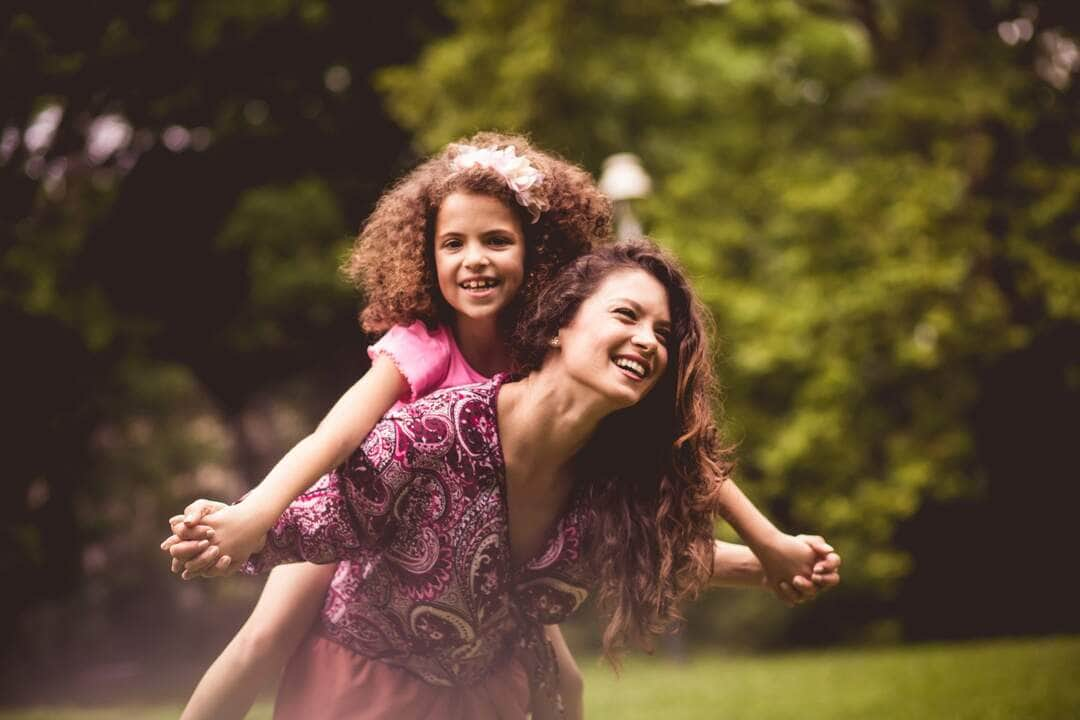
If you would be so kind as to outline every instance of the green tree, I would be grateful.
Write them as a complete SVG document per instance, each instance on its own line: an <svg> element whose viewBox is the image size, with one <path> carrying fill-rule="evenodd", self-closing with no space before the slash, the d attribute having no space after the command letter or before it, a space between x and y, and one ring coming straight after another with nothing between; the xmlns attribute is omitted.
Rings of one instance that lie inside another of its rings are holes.
<svg viewBox="0 0 1080 720"><path fill-rule="evenodd" d="M523 130L594 169L613 151L636 151L655 179L656 193L641 207L649 232L682 256L718 321L729 434L739 442L739 477L787 528L821 531L845 551L848 595L891 598L914 567L897 533L924 508L958 498L986 498L987 483L1009 484L992 446L1014 442L1007 466L1026 467L1027 508L1067 493L1067 446L1059 423L1075 422L1080 383L1076 347L1080 347L1080 195L1076 23L1065 3L970 2L663 2L505 2L472 0L446 5L457 26L452 35L429 45L416 64L384 71L378 78L394 113L429 149L482 126ZM1002 384L1031 382L1021 371L998 372L1023 356L1050 376L1043 413L1019 422L1000 395ZM1043 519L1057 531L1031 525L1042 554L1036 561L1005 553L1028 571L1058 568L1067 518L1050 509ZM1045 442L1052 456L1024 466L1024 453ZM994 570L993 562L969 555L957 561ZM945 533L931 553L946 553L955 539ZM964 551L997 554L968 538Z"/></svg>

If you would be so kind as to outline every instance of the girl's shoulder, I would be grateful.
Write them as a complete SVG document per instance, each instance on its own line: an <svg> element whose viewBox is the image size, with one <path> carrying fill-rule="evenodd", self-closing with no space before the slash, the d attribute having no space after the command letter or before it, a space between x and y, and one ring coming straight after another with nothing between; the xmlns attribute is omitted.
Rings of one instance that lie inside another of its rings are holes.
<svg viewBox="0 0 1080 720"><path fill-rule="evenodd" d="M396 325L389 330L375 343L368 347L368 355L373 361L382 354L393 362L408 384L410 393L403 400L408 403L426 395L441 385L449 370L453 348L449 332L443 325L429 327L422 321L417 320L410 325Z"/></svg>

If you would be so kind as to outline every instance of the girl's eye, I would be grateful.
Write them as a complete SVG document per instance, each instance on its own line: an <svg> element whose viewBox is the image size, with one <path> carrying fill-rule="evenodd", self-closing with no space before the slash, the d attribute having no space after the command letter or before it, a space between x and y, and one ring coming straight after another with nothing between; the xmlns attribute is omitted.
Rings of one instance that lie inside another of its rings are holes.
<svg viewBox="0 0 1080 720"><path fill-rule="evenodd" d="M443 241L442 247L446 249L453 249L460 248L463 244L462 240L455 238L451 238Z"/></svg>
<svg viewBox="0 0 1080 720"><path fill-rule="evenodd" d="M636 319L636 313L630 308L624 307L616 308L614 312L623 316L629 319Z"/></svg>
<svg viewBox="0 0 1080 720"><path fill-rule="evenodd" d="M499 247L503 247L508 246L513 244L513 240L505 236L496 236L490 239L491 244Z"/></svg>

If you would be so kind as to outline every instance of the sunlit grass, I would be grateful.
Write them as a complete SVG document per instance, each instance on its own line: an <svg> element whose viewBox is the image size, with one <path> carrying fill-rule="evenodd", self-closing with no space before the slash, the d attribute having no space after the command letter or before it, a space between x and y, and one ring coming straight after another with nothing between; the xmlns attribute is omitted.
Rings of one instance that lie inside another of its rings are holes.
<svg viewBox="0 0 1080 720"><path fill-rule="evenodd" d="M579 661L586 678L586 713L590 720L653 718L668 720L723 718L727 720L848 720L927 720L940 717L952 720L1055 720L1080 717L1080 686L1076 674L1080 664L1080 637L1006 640L882 649L857 649L740 657L708 654L682 665L646 658L629 660L619 679L605 666L589 658ZM147 707L121 706L94 709L48 708L0 711L0 720L112 720L163 720L179 716L180 704ZM271 704L262 702L248 715L249 720L270 720Z"/></svg>

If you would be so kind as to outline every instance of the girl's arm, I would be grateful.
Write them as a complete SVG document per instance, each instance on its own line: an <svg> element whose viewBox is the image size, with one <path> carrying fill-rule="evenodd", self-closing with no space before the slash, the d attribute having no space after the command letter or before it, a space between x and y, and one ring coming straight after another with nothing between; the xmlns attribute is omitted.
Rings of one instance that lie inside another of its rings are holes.
<svg viewBox="0 0 1080 720"><path fill-rule="evenodd" d="M209 538L211 547L203 555L188 563L185 577L189 577L214 566L207 574L220 574L230 563L235 566L243 562L262 545L268 531L291 503L323 475L336 467L358 447L379 420L408 389L405 379L389 356L380 354L375 357L371 369L339 399L313 433L300 441L274 467L262 482L239 503L206 515L213 507L204 504L186 514L183 522L191 532L177 534L186 539L192 538L195 526L200 524L213 531Z"/></svg>
<svg viewBox="0 0 1080 720"><path fill-rule="evenodd" d="M247 621L199 681L179 720L241 720L246 717L260 692L273 685L289 658L299 645L318 613L335 569L334 565L314 565L303 563L280 568L270 574L255 608Z"/></svg>

